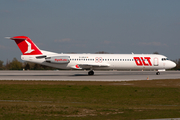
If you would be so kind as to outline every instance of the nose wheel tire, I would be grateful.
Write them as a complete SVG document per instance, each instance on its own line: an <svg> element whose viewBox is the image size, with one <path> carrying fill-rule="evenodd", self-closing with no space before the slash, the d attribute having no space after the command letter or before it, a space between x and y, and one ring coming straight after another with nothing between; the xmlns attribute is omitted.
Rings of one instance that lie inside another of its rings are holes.
<svg viewBox="0 0 180 120"><path fill-rule="evenodd" d="M94 75L94 71L90 71L89 70L88 75Z"/></svg>
<svg viewBox="0 0 180 120"><path fill-rule="evenodd" d="M160 75L160 72L156 72L156 75Z"/></svg>

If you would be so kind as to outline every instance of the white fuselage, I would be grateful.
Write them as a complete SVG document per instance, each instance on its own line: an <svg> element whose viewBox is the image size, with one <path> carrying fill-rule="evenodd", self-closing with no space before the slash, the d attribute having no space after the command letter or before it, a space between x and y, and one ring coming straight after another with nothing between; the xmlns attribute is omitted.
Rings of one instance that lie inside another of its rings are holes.
<svg viewBox="0 0 180 120"><path fill-rule="evenodd" d="M165 56L156 54L65 54L49 53L51 54L46 54L46 58L49 57L64 56L69 56L69 62L67 63L52 63L46 62L46 60L45 58L37 59L36 57L40 55L23 55L21 56L22 60L23 60L40 64L57 68L64 69L90 69L94 70L99 69L150 69L163 70L172 68L176 66L177 65L173 62L167 59Z"/></svg>
<svg viewBox="0 0 180 120"><path fill-rule="evenodd" d="M169 69L175 67L176 65L175 63L169 60L165 56L161 55L153 54L60 54L39 49L29 37L25 36L15 36L10 38L12 41L13 39L21 51L23 55L22 54L21 59L27 61L36 63L44 65L62 69L89 69L88 75L94 75L94 71L92 70L101 69L153 69L158 70L157 75L160 75L159 70L164 71L165 69Z"/></svg>

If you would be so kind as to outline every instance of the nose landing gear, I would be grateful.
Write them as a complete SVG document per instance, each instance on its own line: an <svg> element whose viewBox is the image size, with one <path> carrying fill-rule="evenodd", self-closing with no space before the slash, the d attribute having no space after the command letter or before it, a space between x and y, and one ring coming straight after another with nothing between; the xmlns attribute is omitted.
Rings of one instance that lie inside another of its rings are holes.
<svg viewBox="0 0 180 120"><path fill-rule="evenodd" d="M160 75L160 72L156 72L156 75Z"/></svg>
<svg viewBox="0 0 180 120"><path fill-rule="evenodd" d="M88 75L94 75L94 71L92 70L88 72Z"/></svg>

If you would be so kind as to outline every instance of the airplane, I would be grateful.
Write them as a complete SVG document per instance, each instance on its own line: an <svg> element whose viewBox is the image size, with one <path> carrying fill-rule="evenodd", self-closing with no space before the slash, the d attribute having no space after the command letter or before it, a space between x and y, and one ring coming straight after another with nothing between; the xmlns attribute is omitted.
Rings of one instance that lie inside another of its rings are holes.
<svg viewBox="0 0 180 120"><path fill-rule="evenodd" d="M25 36L15 36L10 38L10 39L15 41L22 53L21 58L22 60L52 67L62 69L76 69L81 70L79 69L89 70L88 75L94 75L94 70L103 70L124 69L134 69L145 70L145 69L152 70L156 70L156 75L160 75L160 71L165 71L166 69L170 69L176 66L176 64L172 61L168 60L166 56L157 54L133 54L135 53L129 54L65 54L61 53L61 54L53 52L42 50L37 47L29 37Z"/></svg>

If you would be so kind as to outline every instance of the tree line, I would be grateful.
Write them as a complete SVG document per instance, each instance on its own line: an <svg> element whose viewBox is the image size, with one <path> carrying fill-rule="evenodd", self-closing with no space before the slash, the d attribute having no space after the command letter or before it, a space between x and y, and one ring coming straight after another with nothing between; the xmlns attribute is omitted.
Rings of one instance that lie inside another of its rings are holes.
<svg viewBox="0 0 180 120"><path fill-rule="evenodd" d="M0 70L24 70L22 69L27 70L53 70L57 68L54 68L38 64L29 62L22 62L18 61L15 57L12 61L9 61L7 60L6 64L3 64L4 62L0 60Z"/></svg>
<svg viewBox="0 0 180 120"><path fill-rule="evenodd" d="M22 62L18 61L15 57L12 61L9 61L7 60L6 64L3 64L4 62L0 60L0 70L24 70L22 69L27 70L54 70L58 68L56 68L50 67L34 63L28 62ZM177 66L174 68L172 69L175 70L180 70L180 59L175 60L173 61L175 62Z"/></svg>

